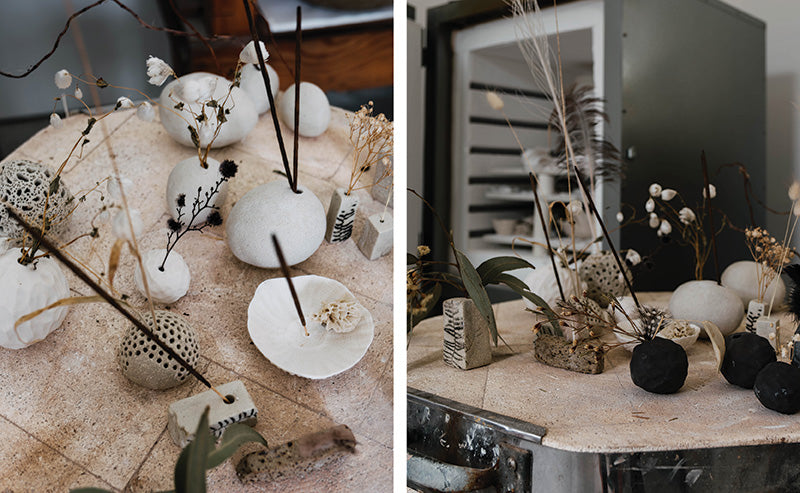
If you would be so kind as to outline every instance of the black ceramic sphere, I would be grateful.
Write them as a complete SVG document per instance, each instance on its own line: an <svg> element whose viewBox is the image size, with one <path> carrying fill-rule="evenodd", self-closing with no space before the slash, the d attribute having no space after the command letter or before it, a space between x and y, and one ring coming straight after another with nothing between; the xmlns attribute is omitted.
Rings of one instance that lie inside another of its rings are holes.
<svg viewBox="0 0 800 493"><path fill-rule="evenodd" d="M721 373L729 383L745 388L752 389L759 372L768 364L777 360L775 351L766 338L750 332L738 332L725 337L725 352L721 367Z"/></svg>
<svg viewBox="0 0 800 493"><path fill-rule="evenodd" d="M683 385L688 373L688 360L685 350L679 344L667 339L657 337L652 340L641 343L634 348L630 364L631 377L635 385L649 392L661 394L669 394L677 392Z"/></svg>
<svg viewBox="0 0 800 493"><path fill-rule="evenodd" d="M753 387L756 396L762 405L772 410L785 414L794 414L800 410L800 369L792 365L778 361L767 364L758 374Z"/></svg>

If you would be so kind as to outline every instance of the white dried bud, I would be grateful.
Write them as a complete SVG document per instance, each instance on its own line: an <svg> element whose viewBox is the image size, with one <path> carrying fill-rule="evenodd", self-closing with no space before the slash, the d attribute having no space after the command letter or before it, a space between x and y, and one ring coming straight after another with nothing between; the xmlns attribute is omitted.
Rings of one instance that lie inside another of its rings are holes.
<svg viewBox="0 0 800 493"><path fill-rule="evenodd" d="M626 254L625 258L630 264L634 266L639 264L642 260L640 254L636 251L632 249L629 249Z"/></svg>
<svg viewBox="0 0 800 493"><path fill-rule="evenodd" d="M788 358L788 349L785 347L781 347L781 357L784 358Z"/></svg>
<svg viewBox="0 0 800 493"><path fill-rule="evenodd" d="M216 127L208 123L201 123L198 129L198 136L201 147L205 148L212 143L215 137L215 133Z"/></svg>
<svg viewBox="0 0 800 493"><path fill-rule="evenodd" d="M257 64L259 63L257 54L254 42L250 41L241 51L239 55L239 59L242 63L247 64ZM265 62L269 59L269 54L263 42L259 41L259 45L262 56Z"/></svg>
<svg viewBox="0 0 800 493"><path fill-rule="evenodd" d="M489 104L494 110L499 111L504 108L504 103L497 93L493 91L486 92L486 99Z"/></svg>
<svg viewBox="0 0 800 493"><path fill-rule="evenodd" d="M181 80L177 88L176 93L181 100L189 103L194 102L206 102L210 100L216 88L218 78L210 76L208 77L203 77L191 80Z"/></svg>
<svg viewBox="0 0 800 493"><path fill-rule="evenodd" d="M663 189L661 193L661 199L665 201L669 201L673 199L677 194L677 192L673 189Z"/></svg>
<svg viewBox="0 0 800 493"><path fill-rule="evenodd" d="M651 198L649 198L646 203L645 206L646 211L650 213L654 212L655 208L655 201Z"/></svg>
<svg viewBox="0 0 800 493"><path fill-rule="evenodd" d="M672 231L672 227L670 223L665 219L663 219L660 224L659 228L659 232L663 235L669 235Z"/></svg>
<svg viewBox="0 0 800 493"><path fill-rule="evenodd" d="M50 116L50 125L54 128L59 129L59 128L63 127L63 122L60 116L56 113L52 113Z"/></svg>
<svg viewBox="0 0 800 493"><path fill-rule="evenodd" d="M800 199L800 182L796 181L794 181L790 187L788 193L789 198L794 201Z"/></svg>
<svg viewBox="0 0 800 493"><path fill-rule="evenodd" d="M78 99L82 99L83 96L82 91L79 87L76 86L74 93L74 96Z"/></svg>
<svg viewBox="0 0 800 493"><path fill-rule="evenodd" d="M576 216L574 215L579 215L583 210L582 202L575 200L572 201L571 200L567 206L567 209L571 215Z"/></svg>
<svg viewBox="0 0 800 493"><path fill-rule="evenodd" d="M716 197L716 189L714 185L713 184L709 184L708 189L710 193L710 198L712 199ZM704 198L708 198L706 194L706 190L704 186L702 193Z"/></svg>
<svg viewBox="0 0 800 493"><path fill-rule="evenodd" d="M119 239L125 240L129 242L133 241L131 234L131 229L128 222L127 215L124 210L119 210L112 221L112 233ZM140 211L134 209L130 209L131 222L133 226L133 230L136 237L138 237L142 234L143 228L143 223Z"/></svg>
<svg viewBox="0 0 800 493"><path fill-rule="evenodd" d="M696 220L696 216L692 209L688 208L689 207L684 207L679 211L679 215L680 221L684 224L688 225Z"/></svg>
<svg viewBox="0 0 800 493"><path fill-rule="evenodd" d="M617 213L616 216L617 221L621 223L624 219L624 215L621 211Z"/></svg>
<svg viewBox="0 0 800 493"><path fill-rule="evenodd" d="M662 186L656 183L654 183L649 186L649 194L653 197L659 196L662 190Z"/></svg>
<svg viewBox="0 0 800 493"><path fill-rule="evenodd" d="M158 86L162 85L170 75L174 75L174 72L168 64L159 58L151 56L150 55L146 62L147 70L147 75L149 79L148 83Z"/></svg>
<svg viewBox="0 0 800 493"><path fill-rule="evenodd" d="M655 213L651 213L649 219L649 226L654 229L658 228L660 225L660 218Z"/></svg>
<svg viewBox="0 0 800 493"><path fill-rule="evenodd" d="M123 96L118 98L115 106L115 110L120 109L127 109L132 108L134 107L134 103L128 98Z"/></svg>
<svg viewBox="0 0 800 493"><path fill-rule="evenodd" d="M138 106L137 111L137 117L142 120L148 122L154 121L155 113L153 106L148 102L143 102Z"/></svg>
<svg viewBox="0 0 800 493"><path fill-rule="evenodd" d="M56 86L60 89L67 89L71 85L72 81L72 77L70 73L66 69L62 69L56 73L54 78Z"/></svg>
<svg viewBox="0 0 800 493"><path fill-rule="evenodd" d="M800 217L800 201L799 201L797 202L796 202L792 209L793 216L794 215Z"/></svg>
<svg viewBox="0 0 800 493"><path fill-rule="evenodd" d="M122 197L121 189L127 195L130 193L133 187L133 181L125 176L113 177L112 175L107 182L107 192L112 199L116 201L121 201Z"/></svg>

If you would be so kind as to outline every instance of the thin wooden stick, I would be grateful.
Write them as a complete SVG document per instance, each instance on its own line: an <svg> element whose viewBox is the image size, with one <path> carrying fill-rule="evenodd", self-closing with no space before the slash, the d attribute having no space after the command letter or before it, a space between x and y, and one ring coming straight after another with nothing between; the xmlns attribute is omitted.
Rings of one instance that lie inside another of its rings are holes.
<svg viewBox="0 0 800 493"><path fill-rule="evenodd" d="M301 308L300 302L292 281L288 265L285 259L277 238L274 232L271 236L274 247L279 260L281 270L288 283L295 307L304 330L306 336L309 336L306 321Z"/></svg>
<svg viewBox="0 0 800 493"><path fill-rule="evenodd" d="M284 168L290 187L295 190L294 178L292 175L282 135L279 121L277 115L271 85L263 56L260 47L260 41L250 7L250 0L243 0L244 5L250 29L252 39L254 43L260 69L270 104L270 110L278 141Z"/></svg>
<svg viewBox="0 0 800 493"><path fill-rule="evenodd" d="M713 217L713 210L711 204L711 199L709 178L707 166L707 162L704 150L701 153L702 170L704 182L705 200L709 220L712 246L714 257L714 261L716 280L717 284L721 284L721 280L719 266L716 239L716 232Z"/></svg>
<svg viewBox="0 0 800 493"><path fill-rule="evenodd" d="M298 193L297 187L298 185L298 158L299 138L300 84L301 56L302 31L301 26L301 6L298 5L296 11L296 34L295 61L295 95L294 118L293 160L293 183L292 188L295 193Z"/></svg>
<svg viewBox="0 0 800 493"><path fill-rule="evenodd" d="M215 392L226 402L225 397L204 377L170 347L162 341L146 326L112 296L94 281L81 269L48 240L40 234L37 228L31 225L24 219L9 204L4 204L9 215L18 223L50 253L67 267L80 279L144 333L179 363L185 369L202 383ZM158 326L157 320L153 319L154 326Z"/></svg>
<svg viewBox="0 0 800 493"><path fill-rule="evenodd" d="M533 173L529 171L529 176L536 206L540 219L545 237L549 256L551 260L553 270L556 280L561 298L563 302L566 302L564 293L551 244L547 226L543 213L537 190L538 181Z"/></svg>

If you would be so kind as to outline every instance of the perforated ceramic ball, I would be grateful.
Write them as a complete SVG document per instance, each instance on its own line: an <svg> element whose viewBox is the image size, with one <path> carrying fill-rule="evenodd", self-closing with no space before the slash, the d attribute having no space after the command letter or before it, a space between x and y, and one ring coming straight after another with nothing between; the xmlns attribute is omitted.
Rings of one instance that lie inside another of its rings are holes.
<svg viewBox="0 0 800 493"><path fill-rule="evenodd" d="M190 373L156 343L135 326L131 326L121 341L118 353L118 361L123 374L133 382L148 388L158 390L174 387L186 381ZM195 366L199 356L199 347L195 331L183 317L169 311L157 310L158 328L154 330L155 335L172 349L191 366ZM143 323L153 331L152 316L148 312L142 316Z"/></svg>
<svg viewBox="0 0 800 493"><path fill-rule="evenodd" d="M601 306L605 307L609 304L608 296L618 297L624 295L627 290L627 286L618 266L611 252L605 251L589 255L583 262L580 268L580 273L582 280L587 284L587 296L598 302ZM623 264L626 276L631 280L629 267Z"/></svg>
<svg viewBox="0 0 800 493"><path fill-rule="evenodd" d="M64 224L60 221L68 214L73 197L61 180L57 190L47 198L50 184L56 172L46 165L37 162L26 160L11 160L2 165L0 172L0 199L7 202L22 214L25 219L34 224L41 225L45 208L47 202L47 215L53 227L52 232L57 233ZM0 207L0 235L16 240L21 238L24 230L15 220L10 217L4 207Z"/></svg>

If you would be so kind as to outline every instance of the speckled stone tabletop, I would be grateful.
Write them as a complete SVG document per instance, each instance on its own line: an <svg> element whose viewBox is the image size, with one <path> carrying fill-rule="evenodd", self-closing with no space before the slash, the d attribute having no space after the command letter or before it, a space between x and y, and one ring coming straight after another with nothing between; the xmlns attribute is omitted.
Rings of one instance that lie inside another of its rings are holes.
<svg viewBox="0 0 800 493"><path fill-rule="evenodd" d="M293 275L314 274L333 278L347 286L371 313L375 322L375 337L366 355L355 367L335 377L317 381L292 376L272 365L251 343L247 330L247 307L256 288L263 280L280 276L279 269L257 269L235 259L224 242L224 226L188 234L176 247L193 273L188 295L167 308L185 316L198 332L201 356L197 369L216 385L239 379L244 382L260 413L256 429L274 446L336 424L348 424L358 440L357 452L301 477L244 486L237 480L231 460L208 473L209 491L390 491L392 476L392 255L368 262L352 238L341 245L324 243L312 257L292 268ZM168 391L152 391L129 382L117 368L116 351L127 325L125 320L107 304L73 306L63 326L42 342L21 350L0 350L0 492L61 492L84 485L131 492L172 489L173 467L180 451L167 434L167 408L172 402L207 390L195 379ZM135 117L133 111L121 111L97 123L80 158L71 158L62 179L76 195L112 173L112 159L135 184L127 199L132 206L141 210L145 225L141 249L165 248L167 211L164 197L168 174L174 165L195 151L173 142L158 122L146 123ZM334 188L348 183L351 155L345 111L334 108L331 126L321 137L300 139L300 183L313 190L326 208ZM232 159L240 166L221 211L224 218L235 201L256 185L285 178L273 172L282 168L272 122L266 113L241 143L210 152L215 160ZM62 129L45 128L8 157L41 161L57 169L86 125L86 115L67 118ZM82 239L70 246L69 251L99 272L104 272L113 240L108 223L100 223L100 239ZM89 222L101 206L100 194L92 194L77 210L66 235L76 236L91 229ZM144 299L133 287L133 257L125 253L114 286L135 305L143 307ZM353 238L358 238L365 217L384 209L363 190ZM76 278L67 274L74 295L94 294ZM293 132L284 130L290 153Z"/></svg>
<svg viewBox="0 0 800 493"><path fill-rule="evenodd" d="M668 450L800 442L800 419L768 410L759 403L752 391L729 385L717 370L710 342L701 340L688 349L689 371L686 382L678 393L670 395L651 394L635 386L631 380L629 370L630 353L620 346L607 353L604 373L596 375L581 374L551 367L538 362L533 354L531 329L536 317L525 310L521 300L495 304L498 329L511 348L502 345L493 350L493 364L464 372L444 365L442 359L442 317L427 319L414 328L408 351L408 386L420 390L545 427L547 431L541 444L568 451L605 453ZM670 293L646 293L638 296L643 302L666 306ZM788 317L783 317L782 326L790 328Z"/></svg>

